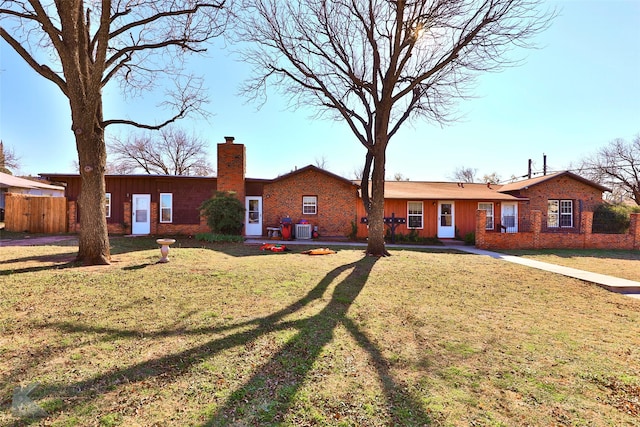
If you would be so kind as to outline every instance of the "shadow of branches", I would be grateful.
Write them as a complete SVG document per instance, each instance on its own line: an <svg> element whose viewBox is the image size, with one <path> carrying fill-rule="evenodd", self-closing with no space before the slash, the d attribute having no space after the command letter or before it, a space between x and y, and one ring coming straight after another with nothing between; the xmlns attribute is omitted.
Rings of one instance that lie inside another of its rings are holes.
<svg viewBox="0 0 640 427"><path fill-rule="evenodd" d="M55 412L65 412L98 399L124 381L129 384L152 378L161 384L187 374L194 366L211 357L233 347L247 345L274 331L294 330L294 335L262 365L255 367L250 377L229 396L202 425L211 426L246 424L253 425L277 424L284 420L295 401L296 394L308 379L309 374L322 351L333 339L336 328L341 324L367 354L378 376L386 400L390 422L395 425L429 425L429 418L422 408L393 376L381 351L346 314L362 290L377 259L372 257L365 257L355 262L339 266L329 272L303 297L284 308L266 316L234 324L191 331L180 329L157 332L156 337L178 334L209 334L218 336L200 345L125 367L118 367L69 384L51 383L42 385L41 392L44 397L57 398L64 401ZM56 324L41 325L67 332L106 334L112 337L129 337L139 332L104 328L79 323L65 322ZM311 303L322 299L332 283L337 281L329 301L317 314L305 317L299 312ZM255 408L270 408L261 412ZM22 425L18 419L13 425ZM155 336L145 333L148 339Z"/></svg>

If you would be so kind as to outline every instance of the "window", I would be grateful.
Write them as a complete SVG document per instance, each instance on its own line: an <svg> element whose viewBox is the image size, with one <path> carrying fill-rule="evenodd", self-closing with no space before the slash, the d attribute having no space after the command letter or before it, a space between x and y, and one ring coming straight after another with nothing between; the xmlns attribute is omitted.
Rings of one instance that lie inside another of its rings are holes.
<svg viewBox="0 0 640 427"><path fill-rule="evenodd" d="M111 217L111 193L107 193L105 194L106 198L106 217L109 218Z"/></svg>
<svg viewBox="0 0 640 427"><path fill-rule="evenodd" d="M486 223L485 228L488 230L493 230L494 228L494 207L493 203L487 202L480 202L478 205L478 209L481 210L485 210L486 212Z"/></svg>
<svg viewBox="0 0 640 427"><path fill-rule="evenodd" d="M303 214L313 215L317 214L317 196L303 196Z"/></svg>
<svg viewBox="0 0 640 427"><path fill-rule="evenodd" d="M160 193L160 223L172 223L172 193Z"/></svg>
<svg viewBox="0 0 640 427"><path fill-rule="evenodd" d="M413 229L423 229L423 202L408 202L407 205L408 228Z"/></svg>
<svg viewBox="0 0 640 427"><path fill-rule="evenodd" d="M573 227L573 200L548 200L547 226L550 228L567 227Z"/></svg>

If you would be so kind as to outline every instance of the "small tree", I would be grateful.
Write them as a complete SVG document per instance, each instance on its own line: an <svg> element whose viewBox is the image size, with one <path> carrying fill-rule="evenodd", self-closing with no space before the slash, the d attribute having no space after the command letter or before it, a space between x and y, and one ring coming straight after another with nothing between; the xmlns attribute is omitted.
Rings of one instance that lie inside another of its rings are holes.
<svg viewBox="0 0 640 427"><path fill-rule="evenodd" d="M244 224L244 215L245 209L243 205L232 193L226 192L216 192L214 196L202 204L200 208L207 219L207 223L213 233L219 234L240 235Z"/></svg>

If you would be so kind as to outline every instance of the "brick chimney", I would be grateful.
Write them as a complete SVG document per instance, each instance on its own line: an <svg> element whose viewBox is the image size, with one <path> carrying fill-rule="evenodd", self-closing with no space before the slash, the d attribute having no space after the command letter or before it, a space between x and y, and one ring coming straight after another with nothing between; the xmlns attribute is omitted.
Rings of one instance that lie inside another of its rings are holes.
<svg viewBox="0 0 640 427"><path fill-rule="evenodd" d="M226 136L224 143L219 143L217 147L217 191L225 191L234 192L239 200L244 204L245 194L246 150L244 144L234 144L234 137Z"/></svg>

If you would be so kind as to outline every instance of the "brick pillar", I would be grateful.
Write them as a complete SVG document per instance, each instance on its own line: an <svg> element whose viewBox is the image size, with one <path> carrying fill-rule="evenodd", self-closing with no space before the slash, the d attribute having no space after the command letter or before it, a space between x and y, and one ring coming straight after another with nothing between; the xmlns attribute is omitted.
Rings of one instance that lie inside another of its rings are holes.
<svg viewBox="0 0 640 427"><path fill-rule="evenodd" d="M640 213L632 213L630 216L630 227L629 232L633 239L633 250L640 250Z"/></svg>
<svg viewBox="0 0 640 427"><path fill-rule="evenodd" d="M225 137L225 143L218 144L217 149L218 162L217 177L217 191L233 192L240 201L244 204L245 194L246 152L245 146L241 144L234 144L234 137Z"/></svg>
<svg viewBox="0 0 640 427"><path fill-rule="evenodd" d="M485 249L487 248L486 239L486 210L482 209L478 209L476 212L476 219L475 242L475 246L478 248Z"/></svg>
<svg viewBox="0 0 640 427"><path fill-rule="evenodd" d="M123 233L126 234L131 234L132 232L132 217L131 202L126 200L123 204L124 213L123 220L124 224L123 225Z"/></svg>
<svg viewBox="0 0 640 427"><path fill-rule="evenodd" d="M199 219L199 226L198 231L204 233L211 232L211 231L207 223L207 217L203 215L202 210Z"/></svg>
<svg viewBox="0 0 640 427"><path fill-rule="evenodd" d="M68 228L69 232L78 232L77 213L77 202L72 200L68 201Z"/></svg>
<svg viewBox="0 0 640 427"><path fill-rule="evenodd" d="M581 215L581 220L580 229L584 237L583 242L583 248L586 248L590 247L592 234L593 220L593 212L585 211Z"/></svg>
<svg viewBox="0 0 640 427"><path fill-rule="evenodd" d="M151 202L150 211L150 232L153 236L154 235L158 234L159 214L158 209L158 203L156 202Z"/></svg>
<svg viewBox="0 0 640 427"><path fill-rule="evenodd" d="M531 224L533 235L533 248L535 249L540 248L541 245L540 240L540 236L542 228L542 212L538 210L531 210Z"/></svg>

